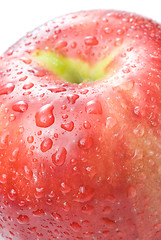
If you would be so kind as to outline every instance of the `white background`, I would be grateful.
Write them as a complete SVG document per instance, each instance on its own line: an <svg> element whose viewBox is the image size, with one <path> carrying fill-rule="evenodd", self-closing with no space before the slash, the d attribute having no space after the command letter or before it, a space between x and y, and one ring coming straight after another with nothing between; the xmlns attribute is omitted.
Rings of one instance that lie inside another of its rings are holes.
<svg viewBox="0 0 161 240"><path fill-rule="evenodd" d="M124 10L137 13L146 16L155 20L161 23L161 15L160 0L0 0L0 55L10 46L13 44L21 37L31 30L49 20L64 14L77 11L91 9L115 9Z"/></svg>

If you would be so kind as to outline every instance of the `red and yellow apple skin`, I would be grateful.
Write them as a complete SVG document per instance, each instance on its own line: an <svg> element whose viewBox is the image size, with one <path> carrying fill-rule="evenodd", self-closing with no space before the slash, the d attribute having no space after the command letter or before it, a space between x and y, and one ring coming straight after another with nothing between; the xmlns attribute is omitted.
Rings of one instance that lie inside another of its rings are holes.
<svg viewBox="0 0 161 240"><path fill-rule="evenodd" d="M161 25L137 15L123 12L99 10L81 12L67 15L48 22L27 35L10 48L0 59L0 229L0 237L5 240L51 240L55 239L66 240L90 239L97 240L161 240L161 234L161 66ZM73 66L71 71L61 69L64 63L59 61L59 56L63 59L72 59ZM83 71L87 73L87 77L78 83L77 78ZM51 56L49 62L45 60L48 52ZM83 64L87 65L87 71L82 69ZM76 69L74 63L81 60ZM55 66L52 72L51 63ZM54 59L54 53L58 58Z"/></svg>

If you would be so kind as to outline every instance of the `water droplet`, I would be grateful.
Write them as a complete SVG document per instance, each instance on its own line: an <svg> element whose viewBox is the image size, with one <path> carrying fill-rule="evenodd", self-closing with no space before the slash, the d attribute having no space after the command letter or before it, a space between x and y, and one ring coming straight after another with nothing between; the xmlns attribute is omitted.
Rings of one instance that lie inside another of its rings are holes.
<svg viewBox="0 0 161 240"><path fill-rule="evenodd" d="M5 114L6 112L7 114L9 110L6 106L4 109Z"/></svg>
<svg viewBox="0 0 161 240"><path fill-rule="evenodd" d="M53 204L53 200L49 198L46 200L46 204L51 205Z"/></svg>
<svg viewBox="0 0 161 240"><path fill-rule="evenodd" d="M80 139L78 144L80 148L86 150L90 149L93 143L93 141L91 137L88 136Z"/></svg>
<svg viewBox="0 0 161 240"><path fill-rule="evenodd" d="M64 212L65 211L67 212L70 211L71 208L69 203L68 202L64 202L63 205Z"/></svg>
<svg viewBox="0 0 161 240"><path fill-rule="evenodd" d="M63 119L67 119L69 116L67 114L63 114L62 117Z"/></svg>
<svg viewBox="0 0 161 240"><path fill-rule="evenodd" d="M91 124L87 121L84 121L83 126L85 129L90 129L91 128Z"/></svg>
<svg viewBox="0 0 161 240"><path fill-rule="evenodd" d="M28 158L29 157L32 157L33 155L33 151L32 150L28 150L26 154ZM33 160L32 159L32 161L33 161Z"/></svg>
<svg viewBox="0 0 161 240"><path fill-rule="evenodd" d="M25 201L22 200L18 202L18 204L20 207L24 207L25 205Z"/></svg>
<svg viewBox="0 0 161 240"><path fill-rule="evenodd" d="M108 218L102 218L103 222L105 223L107 227L112 228L116 227L115 226L115 222L112 220Z"/></svg>
<svg viewBox="0 0 161 240"><path fill-rule="evenodd" d="M9 51L8 49L7 56L9 56L13 55L14 51L15 50L10 49Z"/></svg>
<svg viewBox="0 0 161 240"><path fill-rule="evenodd" d="M26 102L22 101L19 101L15 103L12 107L13 110L17 112L21 112L19 113L25 112L28 108L28 104Z"/></svg>
<svg viewBox="0 0 161 240"><path fill-rule="evenodd" d="M54 191L51 191L48 196L51 198L53 198L55 195Z"/></svg>
<svg viewBox="0 0 161 240"><path fill-rule="evenodd" d="M81 226L76 222L74 222L70 224L71 229L75 232L79 232L81 230Z"/></svg>
<svg viewBox="0 0 161 240"><path fill-rule="evenodd" d="M67 153L66 149L63 147L61 148L55 152L52 156L52 162L57 166L62 166L65 162L66 157Z"/></svg>
<svg viewBox="0 0 161 240"><path fill-rule="evenodd" d="M145 111L138 106L137 105L134 109L134 114L136 114L138 116L145 116ZM138 100L139 100L139 99L138 98Z"/></svg>
<svg viewBox="0 0 161 240"><path fill-rule="evenodd" d="M102 114L102 107L100 102L96 100L92 100L88 102L86 106L86 112L89 114Z"/></svg>
<svg viewBox="0 0 161 240"><path fill-rule="evenodd" d="M61 40L55 44L55 48L56 50L61 49L67 46L68 44L66 41L62 40Z"/></svg>
<svg viewBox="0 0 161 240"><path fill-rule="evenodd" d="M38 232L36 234L38 238L36 239L41 239L39 238L43 237L43 234Z"/></svg>
<svg viewBox="0 0 161 240"><path fill-rule="evenodd" d="M109 34L114 30L110 27L106 27L105 26L104 31L106 34Z"/></svg>
<svg viewBox="0 0 161 240"><path fill-rule="evenodd" d="M110 117L106 118L106 128L110 129L114 127L117 123L116 119L113 117Z"/></svg>
<svg viewBox="0 0 161 240"><path fill-rule="evenodd" d="M73 121L68 122L63 124L61 124L61 128L62 128L67 131L72 131L74 127L74 125Z"/></svg>
<svg viewBox="0 0 161 240"><path fill-rule="evenodd" d="M28 228L28 230L32 233L36 232L36 227L32 227Z"/></svg>
<svg viewBox="0 0 161 240"><path fill-rule="evenodd" d="M106 16L102 18L102 21L107 23L108 22L109 22L108 16L107 18Z"/></svg>
<svg viewBox="0 0 161 240"><path fill-rule="evenodd" d="M17 191L16 193L15 189L11 189L8 194L8 198L12 201L14 201L15 200L17 196Z"/></svg>
<svg viewBox="0 0 161 240"><path fill-rule="evenodd" d="M134 134L138 137L142 137L144 134L144 126L142 124L138 124L138 126L133 130Z"/></svg>
<svg viewBox="0 0 161 240"><path fill-rule="evenodd" d="M123 42L123 38L116 38L115 42L114 43L115 46L120 46Z"/></svg>
<svg viewBox="0 0 161 240"><path fill-rule="evenodd" d="M85 44L89 46L97 45L98 43L98 41L96 37L94 36L86 36L84 40Z"/></svg>
<svg viewBox="0 0 161 240"><path fill-rule="evenodd" d="M27 139L28 144L29 143L33 143L34 139L34 137L32 136L28 136Z"/></svg>
<svg viewBox="0 0 161 240"><path fill-rule="evenodd" d="M53 109L54 109L53 105L49 104L47 104L42 107L40 109L36 114L35 116L36 124L39 127L45 127L43 128L51 126L54 123L55 119L53 113Z"/></svg>
<svg viewBox="0 0 161 240"><path fill-rule="evenodd" d="M70 161L71 165L77 165L78 161L78 159L76 158L72 158Z"/></svg>
<svg viewBox="0 0 161 240"><path fill-rule="evenodd" d="M77 47L77 43L76 42L72 42L74 43L71 43L71 48L73 48L73 49Z"/></svg>
<svg viewBox="0 0 161 240"><path fill-rule="evenodd" d="M48 90L53 93L58 93L66 91L66 88L62 87L56 87L52 88L49 88Z"/></svg>
<svg viewBox="0 0 161 240"><path fill-rule="evenodd" d="M141 160L143 157L143 150L141 149L135 149L134 155L133 155L132 159L137 160Z"/></svg>
<svg viewBox="0 0 161 240"><path fill-rule="evenodd" d="M10 122L14 121L16 118L17 117L13 114L10 114L9 119Z"/></svg>
<svg viewBox="0 0 161 240"><path fill-rule="evenodd" d="M44 139L40 146L40 148L42 152L45 152L52 148L53 142L50 138L46 138L45 141Z"/></svg>
<svg viewBox="0 0 161 240"><path fill-rule="evenodd" d="M59 28L55 30L55 34L60 34L62 30ZM57 25L57 27L58 27L58 26Z"/></svg>
<svg viewBox="0 0 161 240"><path fill-rule="evenodd" d="M0 95L8 94L12 92L14 90L15 86L13 83L8 83L0 87Z"/></svg>
<svg viewBox="0 0 161 240"><path fill-rule="evenodd" d="M21 77L19 80L20 82L24 81L29 77L27 76L23 76L25 77Z"/></svg>
<svg viewBox="0 0 161 240"><path fill-rule="evenodd" d="M91 167L87 167L86 170L90 178L93 178L96 174L96 168L93 166L89 166Z"/></svg>
<svg viewBox="0 0 161 240"><path fill-rule="evenodd" d="M43 209L38 209L34 211L33 210L33 215L37 217L40 217L45 215L45 213Z"/></svg>
<svg viewBox="0 0 161 240"><path fill-rule="evenodd" d="M62 105L61 108L63 110L67 109L67 105Z"/></svg>
<svg viewBox="0 0 161 240"><path fill-rule="evenodd" d="M128 194L128 198L132 198L136 197L136 189L132 186L131 185L128 189L127 196Z"/></svg>
<svg viewBox="0 0 161 240"><path fill-rule="evenodd" d="M89 187L81 186L79 189L78 193L77 193L73 195L73 199L74 201L82 203L90 201L94 196L94 191L93 189Z"/></svg>
<svg viewBox="0 0 161 240"><path fill-rule="evenodd" d="M42 131L40 129L37 133L38 136L42 135Z"/></svg>
<svg viewBox="0 0 161 240"><path fill-rule="evenodd" d="M17 218L18 223L21 224L27 224L29 221L29 217L25 215L19 215Z"/></svg>
<svg viewBox="0 0 161 240"><path fill-rule="evenodd" d="M1 134L0 139L0 149L6 149L9 143L9 132L4 130Z"/></svg>
<svg viewBox="0 0 161 240"><path fill-rule="evenodd" d="M33 61L31 59L23 57L24 58L19 59L26 64L29 64Z"/></svg>
<svg viewBox="0 0 161 240"><path fill-rule="evenodd" d="M26 166L24 166L24 177L27 178L25 179L30 181L33 177L33 173L32 170L31 170Z"/></svg>
<svg viewBox="0 0 161 240"><path fill-rule="evenodd" d="M131 52L133 49L133 47L128 47L127 50L127 52Z"/></svg>
<svg viewBox="0 0 161 240"><path fill-rule="evenodd" d="M57 221L62 221L62 219L61 215L55 212L52 212L51 214L53 218Z"/></svg>
<svg viewBox="0 0 161 240"><path fill-rule="evenodd" d="M31 89L31 88L35 85L31 82L27 83L23 86L24 91L25 90Z"/></svg>
<svg viewBox="0 0 161 240"><path fill-rule="evenodd" d="M121 35L120 36L124 34L125 30L123 29L118 29L117 31L117 35Z"/></svg>
<svg viewBox="0 0 161 240"><path fill-rule="evenodd" d="M15 236L15 234L11 231L8 232L13 236ZM12 238L8 237L9 240L12 240Z"/></svg>
<svg viewBox="0 0 161 240"><path fill-rule="evenodd" d="M69 193L71 191L71 187L66 184L67 183L62 182L61 185L61 191L64 193Z"/></svg>
<svg viewBox="0 0 161 240"><path fill-rule="evenodd" d="M54 133L54 137L56 140L59 136L58 133Z"/></svg>
<svg viewBox="0 0 161 240"><path fill-rule="evenodd" d="M32 45L31 44L30 40L29 42L26 42L25 45L26 46Z"/></svg>
<svg viewBox="0 0 161 240"><path fill-rule="evenodd" d="M85 95L90 91L88 89L84 89L79 92L84 95Z"/></svg>
<svg viewBox="0 0 161 240"><path fill-rule="evenodd" d="M18 129L18 131L21 135L24 131L24 127L20 126Z"/></svg>
<svg viewBox="0 0 161 240"><path fill-rule="evenodd" d="M91 214L94 209L95 208L91 205L86 204L86 205L82 207L82 212L86 213L87 214Z"/></svg>
<svg viewBox="0 0 161 240"><path fill-rule="evenodd" d="M14 162L17 160L19 152L19 148L18 147L14 149L12 153L12 155L9 159L9 161Z"/></svg>
<svg viewBox="0 0 161 240"><path fill-rule="evenodd" d="M7 175L6 174L2 174L1 176L0 174L0 183L5 184L7 181Z"/></svg>
<svg viewBox="0 0 161 240"><path fill-rule="evenodd" d="M43 187L39 188L37 186L36 190L35 194L34 194L37 199L39 199L43 197L44 195L44 188Z"/></svg>
<svg viewBox="0 0 161 240"><path fill-rule="evenodd" d="M12 174L12 180L15 181L18 177L19 173L12 169L11 168Z"/></svg>
<svg viewBox="0 0 161 240"><path fill-rule="evenodd" d="M69 103L74 104L79 97L79 95L75 94L73 95L68 95L67 98L69 102Z"/></svg>

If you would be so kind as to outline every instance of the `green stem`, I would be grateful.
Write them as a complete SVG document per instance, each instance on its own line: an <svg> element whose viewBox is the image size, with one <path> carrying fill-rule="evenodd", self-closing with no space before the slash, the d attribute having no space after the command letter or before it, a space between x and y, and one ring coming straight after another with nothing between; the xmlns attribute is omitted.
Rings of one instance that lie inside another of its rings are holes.
<svg viewBox="0 0 161 240"><path fill-rule="evenodd" d="M106 76L106 69L107 67L115 57L118 53L118 49L114 51L101 61L92 66L91 66L86 62L80 59L66 57L51 51L39 50L34 53L33 56L34 61L43 67L60 77L66 81L79 84L85 80L88 81L95 81L102 78Z"/></svg>

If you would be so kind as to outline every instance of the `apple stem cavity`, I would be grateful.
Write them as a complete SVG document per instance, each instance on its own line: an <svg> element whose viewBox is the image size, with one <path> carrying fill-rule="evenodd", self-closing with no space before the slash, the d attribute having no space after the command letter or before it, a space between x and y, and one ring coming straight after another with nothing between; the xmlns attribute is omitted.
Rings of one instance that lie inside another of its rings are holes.
<svg viewBox="0 0 161 240"><path fill-rule="evenodd" d="M59 54L52 51L40 50L35 51L32 56L35 62L42 67L63 79L64 80L68 82L73 83L79 84L85 81L85 82L89 82L98 80L103 78L107 75L106 70L107 67L113 60L118 54L118 49L114 49L109 55L99 62L96 63L92 66L86 62L80 59L76 58L70 58Z"/></svg>

